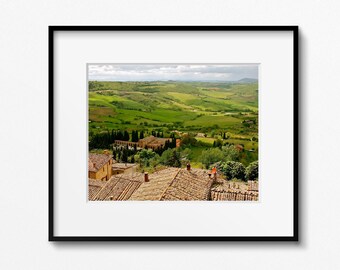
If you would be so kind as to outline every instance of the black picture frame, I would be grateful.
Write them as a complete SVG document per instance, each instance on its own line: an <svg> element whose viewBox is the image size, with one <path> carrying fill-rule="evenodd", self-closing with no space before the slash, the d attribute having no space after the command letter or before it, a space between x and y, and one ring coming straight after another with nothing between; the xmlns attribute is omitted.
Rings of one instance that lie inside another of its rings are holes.
<svg viewBox="0 0 340 270"><path fill-rule="evenodd" d="M299 241L299 186L298 182L299 170L299 91L299 45L298 26L49 26L48 31L48 55L49 99L49 160L49 170L48 201L49 205L48 210L48 240L51 241ZM293 127L294 131L293 138L293 153L294 162L293 175L294 179L293 188L293 236L156 236L59 236L54 235L54 34L59 31L287 31L293 33L293 77L294 88L293 105Z"/></svg>

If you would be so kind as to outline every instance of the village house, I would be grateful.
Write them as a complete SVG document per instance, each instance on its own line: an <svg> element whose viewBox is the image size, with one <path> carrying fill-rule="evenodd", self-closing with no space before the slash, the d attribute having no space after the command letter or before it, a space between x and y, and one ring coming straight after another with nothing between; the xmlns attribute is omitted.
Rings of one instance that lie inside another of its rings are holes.
<svg viewBox="0 0 340 270"><path fill-rule="evenodd" d="M113 163L112 167L113 173L112 173L113 175L125 173L131 173L136 172L136 170L138 166L138 164L134 163L122 163L116 162L118 163Z"/></svg>
<svg viewBox="0 0 340 270"><path fill-rule="evenodd" d="M107 153L103 154L89 153L88 162L88 178L96 180L100 180L105 181L109 180L113 173L112 166L114 162L112 156Z"/></svg>
<svg viewBox="0 0 340 270"><path fill-rule="evenodd" d="M159 201L182 200L191 201L196 200L205 201L209 200L220 201L258 201L258 196L257 183L252 183L252 187L245 183L232 183L223 179L216 170L192 169L189 164L186 168L181 168L169 167L151 174L134 172L114 175L106 182L102 182L98 185L98 181L89 180L89 200L94 201L99 201L110 200L114 201L121 200L144 201Z"/></svg>
<svg viewBox="0 0 340 270"><path fill-rule="evenodd" d="M114 175L100 188L92 183L89 186L89 200L132 200L137 201L141 200L156 201L179 200L210 200L210 190L213 183L217 178L216 174L212 175L208 170L198 169L191 169L189 164L186 169L170 167L151 174L145 173L140 173L122 174Z"/></svg>

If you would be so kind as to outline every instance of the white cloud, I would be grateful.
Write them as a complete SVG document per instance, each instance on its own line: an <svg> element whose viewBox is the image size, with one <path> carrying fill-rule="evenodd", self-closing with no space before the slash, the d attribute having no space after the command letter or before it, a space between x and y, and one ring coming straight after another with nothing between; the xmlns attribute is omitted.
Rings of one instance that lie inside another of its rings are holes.
<svg viewBox="0 0 340 270"><path fill-rule="evenodd" d="M230 65L225 64L215 65L209 64L205 65L199 64L196 65L192 64L126 64L91 64L88 66L89 80L123 81L141 81L164 80L188 80L193 81L197 80L201 81L208 80L218 80L223 81L228 80L232 81L244 78L258 78L258 64L242 64L238 65L234 64Z"/></svg>

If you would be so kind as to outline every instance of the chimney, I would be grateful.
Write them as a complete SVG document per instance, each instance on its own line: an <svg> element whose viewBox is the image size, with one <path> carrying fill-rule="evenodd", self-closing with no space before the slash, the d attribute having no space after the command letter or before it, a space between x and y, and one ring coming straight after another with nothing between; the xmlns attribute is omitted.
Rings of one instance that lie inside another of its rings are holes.
<svg viewBox="0 0 340 270"><path fill-rule="evenodd" d="M217 171L216 167L213 167L212 171L211 172L213 176L214 181L217 181Z"/></svg>
<svg viewBox="0 0 340 270"><path fill-rule="evenodd" d="M187 171L190 171L191 167L190 163L187 163Z"/></svg>
<svg viewBox="0 0 340 270"><path fill-rule="evenodd" d="M107 155L109 155L109 151L108 150L104 150L104 154Z"/></svg>
<svg viewBox="0 0 340 270"><path fill-rule="evenodd" d="M217 173L215 172L214 171L213 176L214 181L217 181Z"/></svg>
<svg viewBox="0 0 340 270"><path fill-rule="evenodd" d="M144 180L145 182L149 182L148 173L149 172L145 172L144 175Z"/></svg>

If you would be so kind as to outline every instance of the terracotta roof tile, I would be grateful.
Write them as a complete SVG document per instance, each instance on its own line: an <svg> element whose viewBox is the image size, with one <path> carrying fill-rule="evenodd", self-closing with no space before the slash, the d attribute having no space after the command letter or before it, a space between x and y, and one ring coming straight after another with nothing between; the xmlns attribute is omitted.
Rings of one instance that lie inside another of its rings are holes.
<svg viewBox="0 0 340 270"><path fill-rule="evenodd" d="M213 181L213 177L209 177L208 171L200 169L192 169L189 171L179 168L170 167L148 175L149 177L149 181L144 183L144 174L140 173L128 174L121 174L112 176L105 184L92 198L94 200L150 200L154 201L177 200L210 200L210 191Z"/></svg>
<svg viewBox="0 0 340 270"><path fill-rule="evenodd" d="M216 201L257 201L258 199L258 192L254 191L248 191L248 185L245 183L237 183L233 182L221 181L213 186L211 189L211 200Z"/></svg>
<svg viewBox="0 0 340 270"><path fill-rule="evenodd" d="M115 163L111 166L115 169L128 169L132 167L135 167L139 164L133 163Z"/></svg>
<svg viewBox="0 0 340 270"><path fill-rule="evenodd" d="M210 196L210 189L213 182L213 178L208 176L208 171L200 169L192 169L189 171L185 169L181 169L174 179L171 184L164 193L161 200L208 200Z"/></svg>
<svg viewBox="0 0 340 270"><path fill-rule="evenodd" d="M177 174L180 169L176 168L168 168L166 169L165 169L149 175L149 182L144 182L139 188L130 198L130 200L160 200L163 195L165 191L169 186Z"/></svg>
<svg viewBox="0 0 340 270"><path fill-rule="evenodd" d="M108 180L102 188L96 195L92 200L128 200L135 190L139 188L143 180L143 175L140 173L136 173L134 174L121 174L113 176Z"/></svg>
<svg viewBox="0 0 340 270"><path fill-rule="evenodd" d="M105 184L106 182L100 180L92 179L88 179L88 198L89 200L93 200L96 195L102 188Z"/></svg>

